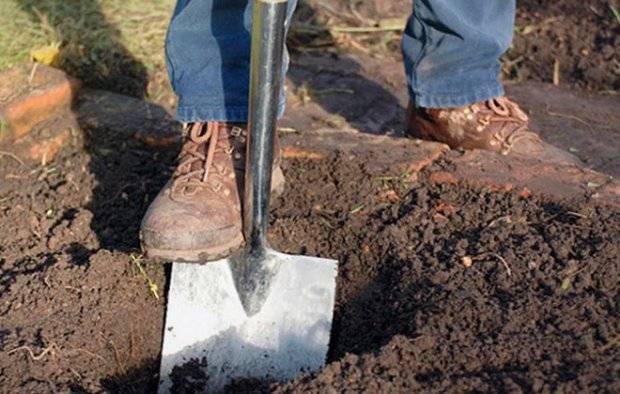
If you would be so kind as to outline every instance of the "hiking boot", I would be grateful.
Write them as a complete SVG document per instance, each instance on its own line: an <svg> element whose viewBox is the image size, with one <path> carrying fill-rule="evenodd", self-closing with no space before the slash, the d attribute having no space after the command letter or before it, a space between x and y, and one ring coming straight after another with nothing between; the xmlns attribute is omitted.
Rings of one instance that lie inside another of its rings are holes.
<svg viewBox="0 0 620 394"><path fill-rule="evenodd" d="M241 198L244 188L244 179L247 135L246 126L215 122L189 124L185 129L187 139L179 156L179 164L170 180L163 188L147 210L142 222L140 234L142 248L148 257L166 261L203 262L226 257L241 247L244 241L242 230ZM278 141L276 136L272 182L272 192L279 193L283 190L284 178L279 165L280 159Z"/></svg>
<svg viewBox="0 0 620 394"><path fill-rule="evenodd" d="M475 149L487 150L506 155L508 154L535 158L540 160L565 164L581 164L580 160L571 154L549 144L545 142L536 134L529 129L529 118L518 105L505 97L498 97L464 107L435 109L425 108L417 108L410 103L407 113L407 134L412 137L445 143L452 148Z"/></svg>

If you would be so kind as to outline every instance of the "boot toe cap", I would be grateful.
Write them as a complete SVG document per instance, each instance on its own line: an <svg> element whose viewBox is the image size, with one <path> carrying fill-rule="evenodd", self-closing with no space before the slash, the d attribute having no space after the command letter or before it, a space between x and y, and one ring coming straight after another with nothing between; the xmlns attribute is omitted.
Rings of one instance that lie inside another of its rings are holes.
<svg viewBox="0 0 620 394"><path fill-rule="evenodd" d="M179 255L179 260L196 260L199 253L205 251L221 249L220 245L230 245L232 241L242 240L240 220L230 220L234 215L227 211L226 206L218 207L211 206L206 212L196 211L195 207L183 204L164 198L157 198L149 208L141 224L140 239L143 248L147 255L154 255L169 254L165 251L174 252Z"/></svg>

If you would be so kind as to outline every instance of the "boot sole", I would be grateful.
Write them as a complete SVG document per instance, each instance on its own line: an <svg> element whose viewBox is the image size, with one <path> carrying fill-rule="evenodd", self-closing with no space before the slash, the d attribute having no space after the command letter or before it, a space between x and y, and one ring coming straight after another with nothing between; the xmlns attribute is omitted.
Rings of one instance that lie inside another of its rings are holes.
<svg viewBox="0 0 620 394"><path fill-rule="evenodd" d="M152 248L147 248L146 256L161 262L173 262L196 263L203 263L220 259L228 256L240 248L244 241L243 237L240 232L233 240L223 244L208 248L201 249L185 250L156 249Z"/></svg>
<svg viewBox="0 0 620 394"><path fill-rule="evenodd" d="M179 250L148 248L143 245L143 249L147 257L162 262L206 263L227 257L241 248L245 242L241 230L232 241L208 248L188 250ZM272 177L272 196L277 197L283 193L285 185L285 178L279 165L273 172Z"/></svg>

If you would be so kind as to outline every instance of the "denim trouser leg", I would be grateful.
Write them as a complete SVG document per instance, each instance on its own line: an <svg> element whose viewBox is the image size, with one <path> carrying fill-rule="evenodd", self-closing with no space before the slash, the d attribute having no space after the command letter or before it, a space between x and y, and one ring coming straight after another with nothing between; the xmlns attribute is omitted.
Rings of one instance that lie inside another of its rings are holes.
<svg viewBox="0 0 620 394"><path fill-rule="evenodd" d="M457 107L467 105L504 94L498 79L500 67L499 58L511 44L515 13L515 0L415 0L414 11L408 22L403 36L402 47L406 73L411 99L417 106L431 108Z"/></svg>
<svg viewBox="0 0 620 394"><path fill-rule="evenodd" d="M249 73L251 40L250 36L252 15L251 0L178 0L176 5L166 38L166 58L170 80L179 99L177 114L178 120L184 122L205 121L214 120L236 122L246 122L248 115ZM298 0L289 0L287 26ZM284 90L281 91L280 114L284 111ZM285 54L285 71L288 66L288 55Z"/></svg>
<svg viewBox="0 0 620 394"><path fill-rule="evenodd" d="M434 108L462 106L504 94L503 89L497 79L499 72L499 58L511 43L515 11L515 0L415 0L414 12L405 29L402 45L405 68L411 97L417 106ZM248 114L248 100L251 16L251 0L178 0L166 39L166 57L171 82L179 98L177 118L184 122L215 120L237 122L246 122ZM289 0L289 22L298 0ZM284 109L284 94L282 90L280 104L280 116ZM288 65L288 56L285 56L285 70Z"/></svg>

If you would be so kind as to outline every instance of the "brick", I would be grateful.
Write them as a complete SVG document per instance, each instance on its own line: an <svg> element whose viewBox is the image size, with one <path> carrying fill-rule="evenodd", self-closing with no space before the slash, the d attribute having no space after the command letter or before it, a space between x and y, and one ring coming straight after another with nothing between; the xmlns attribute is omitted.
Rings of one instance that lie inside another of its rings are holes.
<svg viewBox="0 0 620 394"><path fill-rule="evenodd" d="M23 64L4 71L0 72L0 121L2 125L2 133L0 133L0 142L21 137L28 133L38 124L54 117L57 113L69 108L80 86L79 81L68 76L60 70L40 64Z"/></svg>
<svg viewBox="0 0 620 394"><path fill-rule="evenodd" d="M620 207L620 181L616 179L612 179L601 187L592 197L597 201L603 204L608 205L612 205L616 207Z"/></svg>
<svg viewBox="0 0 620 394"><path fill-rule="evenodd" d="M325 157L322 153L302 149L297 147L291 146L284 146L281 151L282 158L287 159L300 159L300 158L304 159L319 160Z"/></svg>
<svg viewBox="0 0 620 394"><path fill-rule="evenodd" d="M44 165L53 160L62 147L70 139L70 134L68 130L64 130L55 136L43 141L38 141L32 145L30 147L28 151L28 158L34 161L40 162Z"/></svg>
<svg viewBox="0 0 620 394"><path fill-rule="evenodd" d="M70 141L72 136L71 130L80 130L75 117L68 110L59 114L54 119L49 119L37 125L28 133L18 138L11 142L10 147L2 148L10 151L22 160L26 162L33 162L39 164L46 164L52 161L62 148Z"/></svg>

